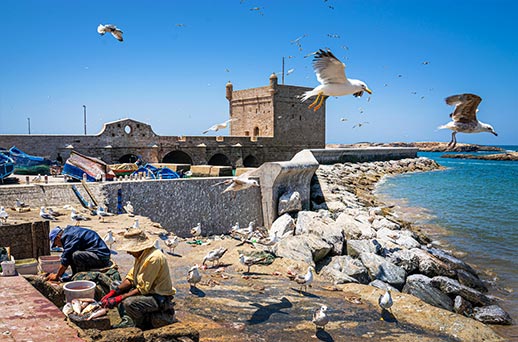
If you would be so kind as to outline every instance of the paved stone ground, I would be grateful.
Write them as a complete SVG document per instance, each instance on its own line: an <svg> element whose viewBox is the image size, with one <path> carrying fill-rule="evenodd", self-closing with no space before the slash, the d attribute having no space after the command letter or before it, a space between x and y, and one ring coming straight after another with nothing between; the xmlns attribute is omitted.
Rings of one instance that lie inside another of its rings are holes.
<svg viewBox="0 0 518 342"><path fill-rule="evenodd" d="M0 277L0 341L45 341L49 342L54 341L84 341L80 337L79 339L77 330L70 326L68 324L63 313L45 297L33 287L21 276L13 276L9 277Z"/></svg>

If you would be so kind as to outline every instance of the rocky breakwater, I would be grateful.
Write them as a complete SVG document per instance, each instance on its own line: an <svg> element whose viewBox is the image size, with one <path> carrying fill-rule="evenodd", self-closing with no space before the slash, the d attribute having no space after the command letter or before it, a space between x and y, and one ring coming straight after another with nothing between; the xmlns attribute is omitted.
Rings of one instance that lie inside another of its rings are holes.
<svg viewBox="0 0 518 342"><path fill-rule="evenodd" d="M372 192L377 182L384 176L402 173L437 170L443 168L434 161L426 158L417 158L394 161L321 165L313 178L311 190L312 211L302 211L285 213L274 222L270 230L270 235L281 239L274 247L274 252L277 256L303 261L316 267L319 275L331 281L338 287L353 283L368 285L383 289L390 289L394 292L410 294L433 306L474 319L487 324L511 324L510 316L499 306L496 299L486 294L487 288L485 283L470 265L450 254L432 245L431 240L416 227L409 223L400 221L388 208L379 203ZM412 320L419 316L434 315L414 308L415 312L405 318ZM401 295L398 300L412 297ZM460 337L457 332L451 331L453 335ZM283 207L298 207L284 204Z"/></svg>

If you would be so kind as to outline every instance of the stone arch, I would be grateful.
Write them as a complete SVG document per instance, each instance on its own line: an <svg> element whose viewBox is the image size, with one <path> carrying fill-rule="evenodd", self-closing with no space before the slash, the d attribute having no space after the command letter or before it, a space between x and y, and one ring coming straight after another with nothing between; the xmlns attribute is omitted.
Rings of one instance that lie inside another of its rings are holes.
<svg viewBox="0 0 518 342"><path fill-rule="evenodd" d="M139 158L137 155L129 153L130 154L126 154L119 158L118 161L120 163L135 163Z"/></svg>
<svg viewBox="0 0 518 342"><path fill-rule="evenodd" d="M185 152L178 150L174 150L165 155L162 161L164 163L188 164L192 165L193 161L190 155Z"/></svg>
<svg viewBox="0 0 518 342"><path fill-rule="evenodd" d="M232 164L229 158L225 155L221 153L217 153L213 155L208 162L209 165L222 166L232 166Z"/></svg>
<svg viewBox="0 0 518 342"><path fill-rule="evenodd" d="M259 166L259 162L257 158L256 157L252 155L248 155L248 156L244 158L243 162L243 166L246 167L257 167Z"/></svg>

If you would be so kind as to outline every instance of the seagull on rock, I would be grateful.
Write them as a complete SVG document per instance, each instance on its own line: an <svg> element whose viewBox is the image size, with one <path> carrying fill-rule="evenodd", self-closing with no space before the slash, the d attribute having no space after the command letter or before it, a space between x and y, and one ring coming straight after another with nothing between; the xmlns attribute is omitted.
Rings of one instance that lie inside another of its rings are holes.
<svg viewBox="0 0 518 342"><path fill-rule="evenodd" d="M494 131L494 129L491 125L478 121L476 114L477 114L478 110L477 108L482 100L478 95L466 93L464 94L454 95L450 96L445 99L446 104L455 106L454 110L450 115L451 121L448 123L439 127L439 129L449 129L453 131L451 140L447 147L455 148L457 142L456 137L456 133L473 133L488 132L494 134L495 136L499 135Z"/></svg>
<svg viewBox="0 0 518 342"><path fill-rule="evenodd" d="M351 94L357 97L362 96L364 91L372 95L372 92L364 82L359 80L347 78L345 72L345 64L343 63L328 50L326 51L321 49L315 53L313 64L313 68L316 74L317 79L321 84L312 90L305 92L302 96L302 102L316 95L315 101L309 105L309 109L316 111L321 108L325 99L330 96L342 96Z"/></svg>
<svg viewBox="0 0 518 342"><path fill-rule="evenodd" d="M232 118L230 119L225 121L221 123L216 124L212 126L206 130L202 132L204 134L209 133L207 132L212 131L217 132L218 130L227 128L228 124L233 121L237 120L237 118Z"/></svg>
<svg viewBox="0 0 518 342"><path fill-rule="evenodd" d="M313 314L313 318L312 321L316 326L317 329L321 329L324 330L327 323L329 323L329 318L326 313L327 309L328 309L326 305L321 305L321 307L320 308L315 310Z"/></svg>
<svg viewBox="0 0 518 342"><path fill-rule="evenodd" d="M107 233L103 238L104 241L109 247L111 251L112 247L112 246L116 241L114 237L111 229L110 228L107 232Z"/></svg>
<svg viewBox="0 0 518 342"><path fill-rule="evenodd" d="M190 285L190 287L196 287L196 284L200 282L202 277L201 278L201 274L199 272L199 267L196 263L196 265L190 268L188 272L187 280Z"/></svg>
<svg viewBox="0 0 518 342"><path fill-rule="evenodd" d="M123 37L122 36L123 32L114 25L110 24L106 25L99 24L97 28L97 30L100 35L104 35L106 33L111 33L113 37L114 37L121 42L123 41Z"/></svg>
<svg viewBox="0 0 518 342"><path fill-rule="evenodd" d="M216 262L218 262L219 265L219 262L222 256L227 252L227 248L221 247L220 248L210 251L207 254L204 258L202 264L203 265L205 265L205 262L208 261L212 262L213 264L212 266L214 267Z"/></svg>
<svg viewBox="0 0 518 342"><path fill-rule="evenodd" d="M0 207L0 220L3 221L4 225L6 223L9 216L7 212L6 212L4 207L2 207L4 206Z"/></svg>
<svg viewBox="0 0 518 342"><path fill-rule="evenodd" d="M42 206L40 209L40 214L39 212L40 217L44 219L45 220L49 220L54 221L58 220L55 217L50 214L46 212L45 211L45 207Z"/></svg>

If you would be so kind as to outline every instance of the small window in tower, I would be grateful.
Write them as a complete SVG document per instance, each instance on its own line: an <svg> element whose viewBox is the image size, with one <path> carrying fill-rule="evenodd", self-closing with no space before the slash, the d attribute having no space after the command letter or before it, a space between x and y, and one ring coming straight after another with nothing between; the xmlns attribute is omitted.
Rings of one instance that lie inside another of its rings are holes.
<svg viewBox="0 0 518 342"><path fill-rule="evenodd" d="M249 136L249 134L250 136L249 131L245 131L245 136Z"/></svg>
<svg viewBox="0 0 518 342"><path fill-rule="evenodd" d="M254 136L259 136L259 127L255 127L254 130Z"/></svg>
<svg viewBox="0 0 518 342"><path fill-rule="evenodd" d="M302 116L300 114L299 119L301 122L302 120Z"/></svg>

